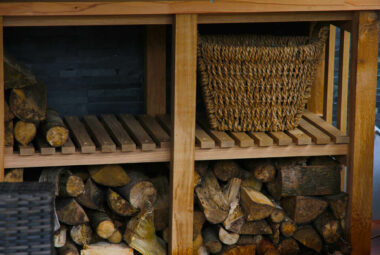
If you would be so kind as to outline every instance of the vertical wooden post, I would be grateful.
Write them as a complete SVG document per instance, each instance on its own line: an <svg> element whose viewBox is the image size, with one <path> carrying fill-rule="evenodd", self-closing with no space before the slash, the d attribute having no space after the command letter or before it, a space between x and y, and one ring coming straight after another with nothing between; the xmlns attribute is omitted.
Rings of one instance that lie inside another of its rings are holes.
<svg viewBox="0 0 380 255"><path fill-rule="evenodd" d="M352 39L350 69L349 108L349 126L350 144L348 160L348 178L347 189L349 193L348 228L353 249L352 254L370 254L371 215L372 209L372 185L373 163L374 135L375 111L375 103L377 79L377 65L379 29L379 18L376 12L366 11L355 13L353 21L352 32Z"/></svg>
<svg viewBox="0 0 380 255"><path fill-rule="evenodd" d="M0 181L4 181L4 141L5 137L4 118L4 99L5 101L4 94L4 67L3 42L3 17L0 17Z"/></svg>
<svg viewBox="0 0 380 255"><path fill-rule="evenodd" d="M196 58L197 36L197 16L191 14L175 15L175 21L173 27L173 76L174 84L172 88L172 150L171 173L171 218L170 225L171 233L170 254L187 255L193 254L192 248L193 244L193 193L193 177L195 154L195 132L196 98Z"/></svg>
<svg viewBox="0 0 380 255"><path fill-rule="evenodd" d="M166 27L163 25L151 25L146 28L145 72L145 108L147 114L153 116L166 113Z"/></svg>
<svg viewBox="0 0 380 255"><path fill-rule="evenodd" d="M331 124L332 123L333 105L333 95L334 79L335 45L336 32L336 28L334 25L330 25L329 37L326 49L326 56L325 69L326 67L325 76L324 99L324 118L327 122Z"/></svg>

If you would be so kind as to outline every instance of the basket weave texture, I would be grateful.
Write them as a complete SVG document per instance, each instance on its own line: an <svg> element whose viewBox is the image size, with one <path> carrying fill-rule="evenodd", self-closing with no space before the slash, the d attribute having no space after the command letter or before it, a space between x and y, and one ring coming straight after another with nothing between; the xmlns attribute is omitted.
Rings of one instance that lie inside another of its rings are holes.
<svg viewBox="0 0 380 255"><path fill-rule="evenodd" d="M13 254L22 255L26 254L39 255L48 255L53 254L53 201L54 195L52 185L45 183L0 183L0 254Z"/></svg>
<svg viewBox="0 0 380 255"><path fill-rule="evenodd" d="M198 69L200 73L200 83L211 128L222 131L277 131L290 130L297 127L310 94L310 88L315 76L317 64L320 61L327 35L327 29L323 28L313 36L273 36L267 35L263 36L249 35L207 35L199 37L198 48Z"/></svg>

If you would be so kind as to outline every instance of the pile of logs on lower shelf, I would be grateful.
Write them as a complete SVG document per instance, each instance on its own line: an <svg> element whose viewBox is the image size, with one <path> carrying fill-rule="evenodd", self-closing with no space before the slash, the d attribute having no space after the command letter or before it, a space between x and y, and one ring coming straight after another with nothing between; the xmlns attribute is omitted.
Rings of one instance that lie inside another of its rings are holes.
<svg viewBox="0 0 380 255"><path fill-rule="evenodd" d="M331 157L305 158L257 159L238 161L229 160L210 162L197 162L195 166L195 182L194 243L195 254L221 254L225 255L248 254L268 255L273 254L289 255L300 254L350 254L350 244L344 239L346 210L348 198L347 194L341 191L341 171L344 167Z"/></svg>

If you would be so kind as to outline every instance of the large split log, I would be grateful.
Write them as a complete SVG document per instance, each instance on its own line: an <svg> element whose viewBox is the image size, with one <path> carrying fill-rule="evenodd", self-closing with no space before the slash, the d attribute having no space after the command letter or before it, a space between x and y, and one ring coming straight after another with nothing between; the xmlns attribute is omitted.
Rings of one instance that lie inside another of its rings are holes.
<svg viewBox="0 0 380 255"><path fill-rule="evenodd" d="M340 221L335 218L332 214L328 212L325 212L319 216L314 222L315 227L326 243L330 243L330 244L334 243L338 241L341 235L340 225Z"/></svg>
<svg viewBox="0 0 380 255"><path fill-rule="evenodd" d="M59 147L63 146L66 142L69 136L69 132L60 116L59 115L55 110L51 109L47 109L46 114L46 118L41 124L41 129L43 136L49 144L50 145L54 147Z"/></svg>
<svg viewBox="0 0 380 255"><path fill-rule="evenodd" d="M219 240L224 244L227 245L232 245L236 244L239 239L240 235L236 233L230 232L226 230L222 227L220 225L218 233Z"/></svg>
<svg viewBox="0 0 380 255"><path fill-rule="evenodd" d="M348 201L348 194L343 192L342 193L325 197L325 198L328 202L330 208L334 215L337 219L344 219L346 216L346 212Z"/></svg>
<svg viewBox="0 0 380 255"><path fill-rule="evenodd" d="M262 182L258 180L252 175L242 180L241 186L248 187L252 188L257 191L261 191L263 184Z"/></svg>
<svg viewBox="0 0 380 255"><path fill-rule="evenodd" d="M74 243L69 240L66 240L66 242L64 246L58 249L58 254L61 255L79 255L79 252L77 248Z"/></svg>
<svg viewBox="0 0 380 255"><path fill-rule="evenodd" d="M198 210L194 210L193 217L193 240L199 235L201 234L203 226L205 222L205 218L204 213Z"/></svg>
<svg viewBox="0 0 380 255"><path fill-rule="evenodd" d="M46 116L47 96L47 90L46 86L40 83L36 83L35 85L23 88L13 89L10 94L9 100L9 104L10 108L17 118L24 121L37 122L45 120Z"/></svg>
<svg viewBox="0 0 380 255"><path fill-rule="evenodd" d="M14 143L14 125L13 121L9 121L4 123L5 130L4 133L4 146L7 147L13 147Z"/></svg>
<svg viewBox="0 0 380 255"><path fill-rule="evenodd" d="M230 206L231 208L231 204L235 203L235 204L239 203L240 197L240 193L241 179L237 178L231 178L228 182L224 187L223 190L223 194L227 202Z"/></svg>
<svg viewBox="0 0 380 255"><path fill-rule="evenodd" d="M223 252L222 255L245 255L243 254L255 255L256 250L256 246L253 244L249 244L251 245L240 245L226 248Z"/></svg>
<svg viewBox="0 0 380 255"><path fill-rule="evenodd" d="M89 222L89 220L86 213L83 209L75 200L76 199L69 198L65 199L57 199L55 203L56 204L56 208L57 214L59 221L60 221L68 225L77 225Z"/></svg>
<svg viewBox="0 0 380 255"><path fill-rule="evenodd" d="M308 223L308 222L312 221L322 213L324 212L327 206L327 202L321 199L313 197L299 196L294 197L288 197L281 200L281 204L284 209L291 218L298 224Z"/></svg>
<svg viewBox="0 0 380 255"><path fill-rule="evenodd" d="M55 194L60 196L67 197L75 197L83 193L84 189L84 184L81 178L73 175L67 168L63 167L53 167L51 168L44 168L41 173L39 180L41 182L48 182L53 184L55 188Z"/></svg>
<svg viewBox="0 0 380 255"><path fill-rule="evenodd" d="M22 168L16 168L14 169L5 169L4 180L6 182L23 182L24 178L23 180L24 169Z"/></svg>
<svg viewBox="0 0 380 255"><path fill-rule="evenodd" d="M99 211L92 210L88 210L87 213L90 220L91 225L95 232L102 238L106 239L110 237L115 231L116 230L115 226L113 222L107 214Z"/></svg>
<svg viewBox="0 0 380 255"><path fill-rule="evenodd" d="M257 247L257 254L260 255L279 255L279 253L275 247L272 243L272 242L265 238L262 238L260 242Z"/></svg>
<svg viewBox="0 0 380 255"><path fill-rule="evenodd" d="M92 244L85 247L85 249L81 250L81 255L106 255L133 255L134 253L133 249L124 244L112 244L104 242L100 242L98 243Z"/></svg>
<svg viewBox="0 0 380 255"><path fill-rule="evenodd" d="M246 169L253 172L254 177L258 180L265 183L268 182L273 181L276 175L276 170L274 165L271 160L265 159L250 159L252 160L248 160L244 161L244 165Z"/></svg>
<svg viewBox="0 0 380 255"><path fill-rule="evenodd" d="M207 220L211 223L215 224L220 223L224 221L228 215L229 210L229 206L222 192L218 182L213 172L209 171L202 179L201 183L195 190L199 203L204 213Z"/></svg>
<svg viewBox="0 0 380 255"><path fill-rule="evenodd" d="M11 111L7 102L8 101L4 101L4 121L7 122L13 120L14 116L13 112Z"/></svg>
<svg viewBox="0 0 380 255"><path fill-rule="evenodd" d="M259 220L257 221L249 221L245 222L240 231L239 230L239 234L246 235L267 235L272 234L272 230L266 220Z"/></svg>
<svg viewBox="0 0 380 255"><path fill-rule="evenodd" d="M306 226L299 227L293 236L294 238L295 239L303 245L319 253L321 251L322 247L322 241L320 237L313 227L309 225L304 225Z"/></svg>
<svg viewBox="0 0 380 255"><path fill-rule="evenodd" d="M134 208L127 200L122 197L116 192L111 189L108 189L107 194L107 203L109 207L112 211L118 215L123 216L130 216L138 212L138 209Z"/></svg>
<svg viewBox="0 0 380 255"><path fill-rule="evenodd" d="M103 189L101 188L93 182L91 178L88 178L84 186L84 190L76 199L79 203L87 208L96 210L100 211L104 211L105 209L104 203L105 201L105 197ZM79 176L74 176L76 177L82 180Z"/></svg>
<svg viewBox="0 0 380 255"><path fill-rule="evenodd" d="M240 177L241 171L242 169L235 161L231 160L221 160L223 161L218 161L214 163L213 170L215 175L219 180L223 181L227 181L232 178L236 177Z"/></svg>
<svg viewBox="0 0 380 255"><path fill-rule="evenodd" d="M284 222L281 222L280 230L283 236L287 237L291 237L293 235L297 228L297 226L293 220L288 217L285 217L283 221Z"/></svg>
<svg viewBox="0 0 380 255"><path fill-rule="evenodd" d="M275 207L271 200L263 194L251 188L245 187L241 187L241 203L243 207L246 214L246 218L248 221L259 220L263 219L271 215L272 212L274 211Z"/></svg>
<svg viewBox="0 0 380 255"><path fill-rule="evenodd" d="M162 231L168 226L169 222L170 205L169 190L170 185L166 176L158 176L160 177L153 178L151 181L153 184L157 192L157 199L154 205L154 224L156 231Z"/></svg>
<svg viewBox="0 0 380 255"><path fill-rule="evenodd" d="M61 225L59 229L54 234L54 247L58 248L62 247L66 244L67 232L67 227L63 225Z"/></svg>
<svg viewBox="0 0 380 255"><path fill-rule="evenodd" d="M130 178L125 171L120 165L100 165L88 166L88 170L91 177L98 184L110 187L117 187L125 185L129 183L130 182Z"/></svg>
<svg viewBox="0 0 380 255"><path fill-rule="evenodd" d="M224 220L223 225L225 228L225 229L234 233L239 233L242 227L245 222L245 216L241 207L238 203L233 203L231 207L230 208L229 213L226 219Z"/></svg>
<svg viewBox="0 0 380 255"><path fill-rule="evenodd" d="M122 239L122 234L120 230L118 229L116 229L114 233L107 239L110 243L118 244L121 243Z"/></svg>
<svg viewBox="0 0 380 255"><path fill-rule="evenodd" d="M83 246L91 243L93 234L93 232L91 228L88 224L78 224L80 225L73 226L70 231L70 236L74 243L80 246Z"/></svg>
<svg viewBox="0 0 380 255"><path fill-rule="evenodd" d="M277 248L280 254L281 255L295 255L299 254L300 250L298 243L293 239L291 238L286 238L280 242Z"/></svg>
<svg viewBox="0 0 380 255"><path fill-rule="evenodd" d="M217 229L216 231L215 227L207 226L203 231L202 235L203 237L204 244L208 252L214 254L221 252L223 246L219 239L217 233Z"/></svg>
<svg viewBox="0 0 380 255"><path fill-rule="evenodd" d="M29 69L6 52L4 52L4 81L5 89L17 88L21 88L29 86L31 86L37 83L37 79Z"/></svg>
<svg viewBox="0 0 380 255"><path fill-rule="evenodd" d="M20 120L18 120L14 126L14 137L20 144L25 146L29 144L36 136L37 130L36 124L35 124L31 122L27 122Z"/></svg>

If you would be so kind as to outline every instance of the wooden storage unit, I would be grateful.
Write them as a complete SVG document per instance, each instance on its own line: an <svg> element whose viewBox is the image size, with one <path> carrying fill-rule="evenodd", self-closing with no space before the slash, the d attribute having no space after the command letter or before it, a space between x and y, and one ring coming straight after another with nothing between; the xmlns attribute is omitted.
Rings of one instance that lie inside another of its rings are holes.
<svg viewBox="0 0 380 255"><path fill-rule="evenodd" d="M264 1L158 1L132 1L82 2L52 1L36 2L26 0L22 2L0 2L0 123L3 123L4 113L3 50L3 26L65 26L88 25L148 25L147 38L155 38L154 43L148 43L146 50L146 114L158 117L143 128L148 131L148 145L144 146L145 140L132 146L130 151L122 151L121 144L110 152L98 142L92 147L93 153L87 153L71 146L68 155L63 151L41 150L28 156L23 156L4 148L4 126L0 124L0 180L4 179L4 168L63 165L171 161L171 181L172 197L170 254L192 254L193 172L194 160L204 160L238 158L331 155L347 156L346 160L348 168L347 190L350 194L348 232L353 248L353 254L370 254L370 242L373 152L378 36L380 3L376 0L331 0L317 1L279 0L272 3ZM324 21L330 23L330 39L325 51L326 57L319 67L318 76L312 88L312 94L303 123L298 132L272 133L229 133L209 131L200 121L196 122L196 60L197 24L276 22L287 22L291 21ZM165 112L165 66L160 64L165 55L165 33L162 24L171 24L173 32L173 56L172 117L162 116ZM337 129L332 126L332 103L335 33L336 26L341 28L340 60L339 65L338 117ZM170 133L172 147L168 147L168 136L156 134L157 129ZM141 124L131 129L136 136L142 129ZM347 109L347 94L351 103ZM351 71L348 80L349 67Z"/></svg>

